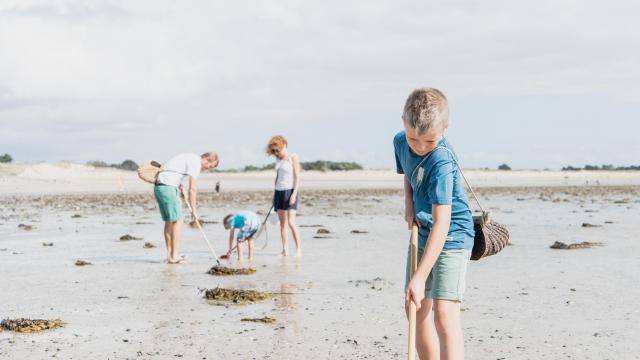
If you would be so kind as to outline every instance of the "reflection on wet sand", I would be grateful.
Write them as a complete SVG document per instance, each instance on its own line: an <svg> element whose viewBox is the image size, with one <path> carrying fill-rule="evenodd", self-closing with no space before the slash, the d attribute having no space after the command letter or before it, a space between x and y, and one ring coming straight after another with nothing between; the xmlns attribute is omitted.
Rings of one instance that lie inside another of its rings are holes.
<svg viewBox="0 0 640 360"><path fill-rule="evenodd" d="M291 282L293 277L299 274L301 269L301 263L300 259L295 259L292 267L290 257L283 257L280 262L279 280L281 281L277 294L274 294L275 309L278 313L275 337L271 354L274 358L290 358L292 355L290 348L294 345L302 341L303 335L302 318L296 297L300 287Z"/></svg>

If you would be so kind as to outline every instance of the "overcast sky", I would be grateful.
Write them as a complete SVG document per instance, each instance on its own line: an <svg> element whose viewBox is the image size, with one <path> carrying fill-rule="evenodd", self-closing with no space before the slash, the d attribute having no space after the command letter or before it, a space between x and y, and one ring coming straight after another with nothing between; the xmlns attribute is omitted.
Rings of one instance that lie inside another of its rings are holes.
<svg viewBox="0 0 640 360"><path fill-rule="evenodd" d="M637 20L640 3L633 1L386 1L130 1L1 1L0 9L0 154L8 152L18 161L101 160L112 162L153 159L164 160L180 152L218 151L224 168L270 162L262 150L271 134L283 134L303 160L357 161L368 167L393 167L392 135L402 129L401 112L406 97L415 87L439 87L450 99L451 126L447 135L466 167L494 167L505 162L516 168L552 168L590 163L640 164L640 26Z"/></svg>

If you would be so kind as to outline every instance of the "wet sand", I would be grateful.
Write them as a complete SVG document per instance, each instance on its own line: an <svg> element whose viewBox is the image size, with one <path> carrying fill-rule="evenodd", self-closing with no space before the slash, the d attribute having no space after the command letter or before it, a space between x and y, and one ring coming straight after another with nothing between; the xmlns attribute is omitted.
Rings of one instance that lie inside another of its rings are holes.
<svg viewBox="0 0 640 360"><path fill-rule="evenodd" d="M303 239L303 258L280 257L280 238L274 225L269 226L269 242L265 251L259 251L266 238L258 239L254 262L222 261L225 266L256 268L255 275L217 277L206 273L214 263L198 231L185 224L183 231L183 251L189 262L180 266L165 264L161 222L151 192L34 194L30 193L3 193L0 217L0 318L22 318L63 319L65 327L32 335L0 331L0 358L129 359L401 359L406 357L406 323L403 310L403 284L408 231L402 221L402 200L400 187L381 189L366 187L362 189L304 190L298 221ZM640 187L634 184L614 186L481 187L477 190L486 207L492 209L494 219L509 226L513 244L501 253L470 265L463 309L463 325L468 359L636 359L640 353L640 314L635 302L640 296L638 264ZM227 212L244 208L267 212L271 195L269 191L225 192L221 194L206 192L199 197L202 218L219 221ZM208 303L201 290L219 287L274 292L273 299L244 306L219 306ZM220 224L206 224L204 228L219 254L226 250L227 234ZM569 243L599 242L604 244L590 249L558 250L548 248L556 241ZM243 318L275 318L275 322L266 324L242 321ZM125 233L144 240L119 241ZM320 238L314 238L319 228L330 230ZM89 266L74 266L79 259L93 263ZM17 227L20 223L35 226L30 230ZM145 241L158 247L143 248ZM583 223L603 226L583 227Z"/></svg>

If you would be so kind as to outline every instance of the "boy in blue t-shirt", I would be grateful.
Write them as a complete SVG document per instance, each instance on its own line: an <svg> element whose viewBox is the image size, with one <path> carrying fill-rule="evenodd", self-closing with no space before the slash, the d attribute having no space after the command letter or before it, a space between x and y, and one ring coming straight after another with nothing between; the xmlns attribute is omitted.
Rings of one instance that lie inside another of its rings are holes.
<svg viewBox="0 0 640 360"><path fill-rule="evenodd" d="M253 260L253 251L254 243L253 238L258 231L261 225L261 221L257 214L251 211L240 211L234 214L229 214L223 218L223 224L225 229L229 230L229 249L227 253L227 258L233 250L234 234L236 229L238 229L236 240L237 240L237 245L238 260L242 261L242 243L247 240L248 244L248 259Z"/></svg>
<svg viewBox="0 0 640 360"><path fill-rule="evenodd" d="M405 130L394 136L394 143L397 172L404 175L405 217L410 230L414 221L419 224L418 264L415 274L410 278L411 257L407 257L406 290L405 305L407 309L410 301L414 302L417 308L416 345L420 359L450 359L464 359L464 344L460 321L460 306L465 287L466 270L474 240L474 230L472 216L458 170L456 155L451 145L443 136L449 124L447 99L438 89L422 88L412 92L406 102L402 116Z"/></svg>

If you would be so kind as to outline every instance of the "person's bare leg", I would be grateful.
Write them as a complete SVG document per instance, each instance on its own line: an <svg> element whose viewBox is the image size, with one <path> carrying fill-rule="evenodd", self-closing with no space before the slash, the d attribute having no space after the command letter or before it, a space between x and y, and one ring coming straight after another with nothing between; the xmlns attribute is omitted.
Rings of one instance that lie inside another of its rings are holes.
<svg viewBox="0 0 640 360"><path fill-rule="evenodd" d="M238 261L241 262L242 260L242 242L239 242L238 240L237 247Z"/></svg>
<svg viewBox="0 0 640 360"><path fill-rule="evenodd" d="M441 359L446 360L464 360L464 341L461 327L460 316L460 302L448 300L435 300L434 304L435 320L435 324L440 343L440 349Z"/></svg>
<svg viewBox="0 0 640 360"><path fill-rule="evenodd" d="M287 211L288 219L288 224L291 230L294 240L296 247L296 256L300 256L302 255L301 250L301 243L299 235L299 233L296 222L296 210L292 209Z"/></svg>
<svg viewBox="0 0 640 360"><path fill-rule="evenodd" d="M416 347L419 359L435 360L439 359L440 349L436 329L434 324L433 305L433 300L428 298L424 298L421 304L421 309L416 312ZM406 313L408 319L408 308L406 308Z"/></svg>
<svg viewBox="0 0 640 360"><path fill-rule="evenodd" d="M284 210L278 210L277 212L279 220L283 251L282 252L283 257L288 255L288 250L287 227L287 212Z"/></svg>
<svg viewBox="0 0 640 360"><path fill-rule="evenodd" d="M172 239L172 243L171 260L174 262L181 260L179 253L179 249L181 237L181 227L182 221L178 220L173 223L171 241Z"/></svg>
<svg viewBox="0 0 640 360"><path fill-rule="evenodd" d="M253 260L254 240L250 239L248 241L248 259L249 261Z"/></svg>
<svg viewBox="0 0 640 360"><path fill-rule="evenodd" d="M172 225L173 223L169 221L165 221L164 229L164 233L165 243L167 251L167 260L169 263L172 259L171 260L172 246Z"/></svg>

